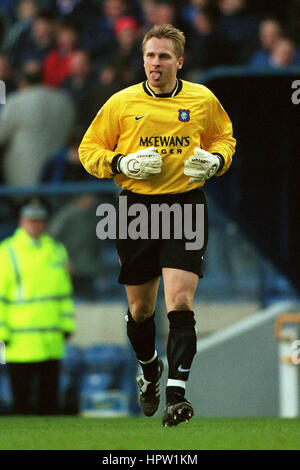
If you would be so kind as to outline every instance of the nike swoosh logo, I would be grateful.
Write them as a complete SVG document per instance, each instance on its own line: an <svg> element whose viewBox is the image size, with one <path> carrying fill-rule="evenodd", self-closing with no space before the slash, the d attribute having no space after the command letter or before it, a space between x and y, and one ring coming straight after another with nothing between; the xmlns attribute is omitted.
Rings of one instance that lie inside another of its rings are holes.
<svg viewBox="0 0 300 470"><path fill-rule="evenodd" d="M190 369L183 369L181 365L178 367L178 371L181 372L190 372Z"/></svg>
<svg viewBox="0 0 300 470"><path fill-rule="evenodd" d="M141 119L146 116L148 115L143 115L141 116L135 116L135 120L137 121Z"/></svg>

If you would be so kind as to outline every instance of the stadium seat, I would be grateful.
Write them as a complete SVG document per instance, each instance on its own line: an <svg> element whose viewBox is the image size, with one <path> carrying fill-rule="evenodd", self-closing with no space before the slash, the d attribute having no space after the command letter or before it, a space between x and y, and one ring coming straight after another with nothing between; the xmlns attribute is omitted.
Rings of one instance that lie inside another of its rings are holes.
<svg viewBox="0 0 300 470"><path fill-rule="evenodd" d="M113 375L108 373L85 373L82 378L80 388L81 394L94 393L101 391L105 391L111 388L113 384Z"/></svg>
<svg viewBox="0 0 300 470"><path fill-rule="evenodd" d="M72 374L79 374L82 372L83 366L83 361L84 355L83 351L80 347L73 345L67 345L65 351L65 356L62 361L61 364L61 371L65 373Z"/></svg>
<svg viewBox="0 0 300 470"><path fill-rule="evenodd" d="M106 344L102 344L100 345L94 345L87 348L84 354L84 365L85 371L93 372L110 373L118 373L124 364L125 360L124 351L122 347L118 345Z"/></svg>
<svg viewBox="0 0 300 470"><path fill-rule="evenodd" d="M139 370L138 362L137 362L135 354L131 346L129 343L126 352L126 363L123 369L123 372L120 378L120 387L121 391L125 393L128 397L129 403L128 403L130 414L135 415L141 414L141 409L138 402L138 389L136 381L136 377Z"/></svg>
<svg viewBox="0 0 300 470"><path fill-rule="evenodd" d="M7 414L12 412L12 397L8 375L6 365L2 364L0 366L0 414Z"/></svg>
<svg viewBox="0 0 300 470"><path fill-rule="evenodd" d="M96 375L99 375L99 384L103 390L105 384L107 389L119 389L123 370L126 362L126 356L122 347L118 345L104 344L100 345L93 345L87 348L84 353L83 364L84 369L82 378L81 391L84 384L89 383L87 377L94 377L89 380L96 381Z"/></svg>
<svg viewBox="0 0 300 470"><path fill-rule="evenodd" d="M120 345L104 344L99 345L94 345L87 348L84 353L84 369L80 385L80 411L82 415L103 415L107 416L128 414L128 392L122 390L123 377L126 370L127 353Z"/></svg>
<svg viewBox="0 0 300 470"><path fill-rule="evenodd" d="M80 383L83 371L83 350L77 346L71 345L66 345L66 353L64 358L61 363L61 369L59 385L59 396L60 412L63 414L77 414L79 410L79 391Z"/></svg>

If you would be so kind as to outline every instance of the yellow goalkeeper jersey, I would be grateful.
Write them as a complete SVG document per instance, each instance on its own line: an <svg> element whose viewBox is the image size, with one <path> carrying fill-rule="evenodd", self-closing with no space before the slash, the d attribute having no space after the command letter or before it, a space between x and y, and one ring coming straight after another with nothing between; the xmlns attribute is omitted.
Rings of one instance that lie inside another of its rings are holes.
<svg viewBox="0 0 300 470"><path fill-rule="evenodd" d="M156 95L145 82L134 85L114 94L102 107L88 129L79 147L79 157L86 170L91 174L99 178L115 178L116 183L123 188L136 193L145 194L183 193L204 185L204 182L190 183L189 177L184 175L184 162L192 155L195 147L200 147L211 153L217 153L223 156L224 164L217 176L223 174L231 164L236 142L232 134L232 124L226 112L214 94L205 86L178 79L173 93ZM128 177L123 174L113 174L111 164L114 157L118 154L128 155L146 147L156 147L162 158L162 166L161 173L150 177L146 180L137 180Z"/></svg>

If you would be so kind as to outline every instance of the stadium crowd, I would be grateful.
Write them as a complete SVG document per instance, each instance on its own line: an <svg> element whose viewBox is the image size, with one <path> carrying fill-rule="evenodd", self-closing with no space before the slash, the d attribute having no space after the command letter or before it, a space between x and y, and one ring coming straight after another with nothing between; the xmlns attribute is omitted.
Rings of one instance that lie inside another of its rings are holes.
<svg viewBox="0 0 300 470"><path fill-rule="evenodd" d="M28 73L41 69L40 85L63 90L70 96L74 107L74 123L72 127L72 138L70 142L74 141L74 135L81 136L101 106L111 94L120 89L144 79L141 52L141 40L145 32L155 23L171 23L185 32L187 42L184 67L180 78L197 79L206 70L215 66L240 65L277 68L300 64L300 24L299 20L300 2L296 0L287 2L289 6L283 7L280 2L272 2L271 11L266 8L271 3L242 0L188 0L182 1L152 0L1 0L0 5L0 79L5 81L7 96L20 92L23 86L24 71ZM45 172L39 176L45 178Z"/></svg>

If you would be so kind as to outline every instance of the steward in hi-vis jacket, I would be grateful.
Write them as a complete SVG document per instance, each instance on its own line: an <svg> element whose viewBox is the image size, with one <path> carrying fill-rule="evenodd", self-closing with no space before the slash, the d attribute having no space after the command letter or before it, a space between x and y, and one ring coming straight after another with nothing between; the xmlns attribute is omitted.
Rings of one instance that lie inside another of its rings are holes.
<svg viewBox="0 0 300 470"><path fill-rule="evenodd" d="M63 357L65 340L74 330L75 326L72 295L72 287L68 269L68 259L65 247L45 233L47 214L46 209L39 202L33 202L23 208L19 227L12 236L0 243L0 341L4 341L6 345L5 356L8 367L14 401L15 413L28 413L34 411L30 408L32 382L38 378L36 411L40 414L51 414L57 412L57 393L59 374L59 360Z"/></svg>

